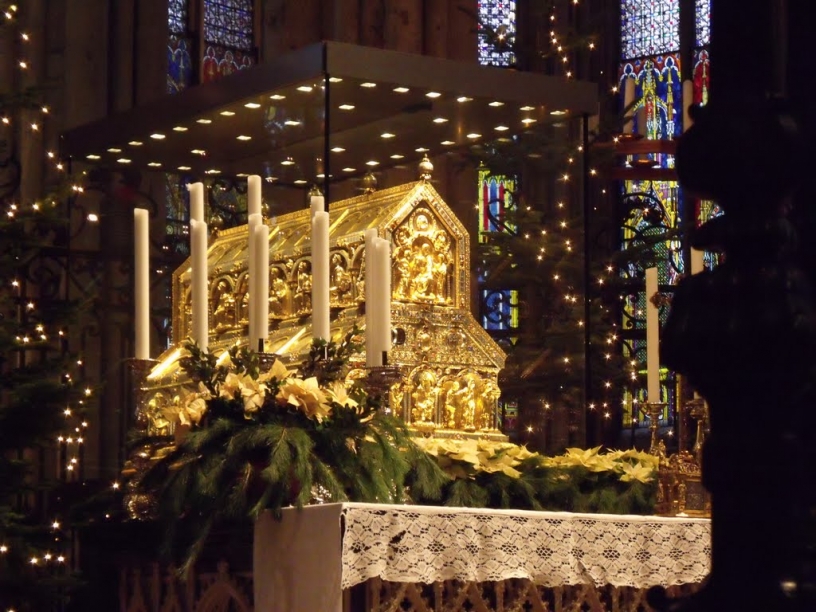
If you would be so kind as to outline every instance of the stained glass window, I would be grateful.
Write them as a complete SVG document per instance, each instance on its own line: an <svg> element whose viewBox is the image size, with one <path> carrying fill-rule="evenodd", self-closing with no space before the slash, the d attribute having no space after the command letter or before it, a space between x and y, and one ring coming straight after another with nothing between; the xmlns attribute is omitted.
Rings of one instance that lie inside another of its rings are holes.
<svg viewBox="0 0 816 612"><path fill-rule="evenodd" d="M480 214L479 219L479 242L484 243L488 242L490 233L510 233L516 230L507 214L515 210L516 204L513 194L517 182L514 178L491 174L489 170L481 168L478 174L479 188L478 205ZM489 331L500 332L519 328L519 300L518 291L507 289L482 289L481 294L481 314L482 326Z"/></svg>
<svg viewBox="0 0 816 612"><path fill-rule="evenodd" d="M505 66L512 65L515 61L514 55L510 49L502 50L502 44L511 45L515 38L516 32L516 0L478 0L478 16L479 20L478 49L479 62L484 65Z"/></svg>
<svg viewBox="0 0 816 612"><path fill-rule="evenodd" d="M253 36L254 27L253 18L253 0L205 0L204 7L204 37L207 42L226 47L248 51L252 49L254 43Z"/></svg>
<svg viewBox="0 0 816 612"><path fill-rule="evenodd" d="M678 54L666 54L624 62L620 69L620 89L625 91L625 79L635 79L635 111L634 130L639 133L645 133L648 139L669 139L682 134L682 83ZM646 127L643 131L638 123L641 119L646 121ZM667 166L671 163L667 160L662 165Z"/></svg>
<svg viewBox="0 0 816 612"><path fill-rule="evenodd" d="M622 13L621 18L621 47L623 59L628 59L649 56L678 51L680 46L679 37L679 0L623 0L621 4Z"/></svg>
<svg viewBox="0 0 816 612"><path fill-rule="evenodd" d="M696 28L696 44L699 48L710 44L710 26L711 0L696 0L696 12L695 16Z"/></svg>
<svg viewBox="0 0 816 612"><path fill-rule="evenodd" d="M193 83L193 64L190 52L192 41L188 32L188 13L187 0L170 0L168 7L168 17L169 35L167 52L168 58L167 89L168 93L177 93Z"/></svg>
<svg viewBox="0 0 816 612"><path fill-rule="evenodd" d="M710 68L709 51L702 49L694 52L693 83L694 97L693 104L703 105L707 104L709 96L710 80Z"/></svg>

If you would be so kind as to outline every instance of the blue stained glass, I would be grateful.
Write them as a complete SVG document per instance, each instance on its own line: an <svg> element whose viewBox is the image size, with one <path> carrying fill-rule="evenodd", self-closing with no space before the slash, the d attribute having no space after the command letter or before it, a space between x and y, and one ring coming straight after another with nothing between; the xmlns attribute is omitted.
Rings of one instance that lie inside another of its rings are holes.
<svg viewBox="0 0 816 612"><path fill-rule="evenodd" d="M178 93L193 83L193 69L190 48L191 44L189 39L181 36L171 35L168 41L168 60L167 89L168 93Z"/></svg>
<svg viewBox="0 0 816 612"><path fill-rule="evenodd" d="M519 322L519 301L518 290L482 290L483 313L482 318L482 327L489 331L504 331L518 328Z"/></svg>
<svg viewBox="0 0 816 612"><path fill-rule="evenodd" d="M516 22L516 0L478 0L478 51L479 63L483 65L508 66L515 63L515 57L511 50L502 50L495 37L501 36L503 42L511 46L515 38L517 29ZM489 36L492 31L493 37Z"/></svg>
<svg viewBox="0 0 816 612"><path fill-rule="evenodd" d="M649 139L670 139L682 134L682 82L678 55L668 54L661 56L657 56L633 60L622 64L620 71L620 90L625 91L625 79L635 79L635 131L642 133L637 121L644 117L647 123L645 133ZM670 165L667 159L663 166ZM639 113L640 108L645 111Z"/></svg>
<svg viewBox="0 0 816 612"><path fill-rule="evenodd" d="M188 0L169 0L168 7L168 20L169 32L172 34L184 33L187 29L187 4Z"/></svg>
<svg viewBox="0 0 816 612"><path fill-rule="evenodd" d="M621 4L621 46L623 59L629 59L678 51L680 46L679 37L679 0L623 0Z"/></svg>
<svg viewBox="0 0 816 612"><path fill-rule="evenodd" d="M206 42L243 51L251 51L254 43L254 31L253 0L205 0L204 7L204 37Z"/></svg>
<svg viewBox="0 0 816 612"><path fill-rule="evenodd" d="M695 16L696 30L696 44L699 48L710 44L710 26L711 0L696 0L696 12Z"/></svg>

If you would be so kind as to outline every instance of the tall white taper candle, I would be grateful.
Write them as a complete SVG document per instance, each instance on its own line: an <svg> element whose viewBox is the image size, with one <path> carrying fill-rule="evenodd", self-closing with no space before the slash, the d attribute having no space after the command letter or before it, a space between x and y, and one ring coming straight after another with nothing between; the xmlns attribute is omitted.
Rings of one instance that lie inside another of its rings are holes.
<svg viewBox="0 0 816 612"><path fill-rule="evenodd" d="M136 359L150 359L150 340L149 317L150 308L149 295L149 212L145 209L134 209L134 238L135 254L134 269L135 347L134 355Z"/></svg>
<svg viewBox="0 0 816 612"><path fill-rule="evenodd" d="M329 266L329 212L317 211L312 211L312 246L312 322L314 339L330 340L330 289Z"/></svg>
<svg viewBox="0 0 816 612"><path fill-rule="evenodd" d="M694 123L689 114L689 109L693 102L694 88L692 80L685 80L683 83L682 93L683 99L683 132L687 131Z"/></svg>
<svg viewBox="0 0 816 612"><path fill-rule="evenodd" d="M367 229L364 234L365 238L365 324L366 367L373 367L382 365L382 355L376 349L376 326L374 296L374 290L377 262L374 243L377 238L377 229Z"/></svg>
<svg viewBox="0 0 816 612"><path fill-rule="evenodd" d="M208 246L207 223L192 220L190 225L191 237L191 247L192 269L191 275L192 309L192 333L193 339L203 351L208 349L208 271L207 252Z"/></svg>
<svg viewBox="0 0 816 612"><path fill-rule="evenodd" d="M375 327L377 337L375 349L381 356L383 352L390 352L391 348L391 270L390 241L378 238L374 240L377 265L375 269L377 276L374 283L374 299L376 306L375 315L377 320Z"/></svg>
<svg viewBox="0 0 816 612"><path fill-rule="evenodd" d="M252 349L257 350L265 348L268 337L269 323L269 227L264 224L259 224L254 230L253 239L255 243L254 250L254 255L257 261L255 267L258 275L255 286L256 294L250 298L256 303L254 309L257 316L256 335L253 340Z"/></svg>
<svg viewBox="0 0 816 612"><path fill-rule="evenodd" d="M325 211L325 200L323 196L310 196L310 204L311 216L314 217L315 212L321 212Z"/></svg>
<svg viewBox="0 0 816 612"><path fill-rule="evenodd" d="M190 204L190 219L200 222L204 222L204 185L200 182L188 184Z"/></svg>
<svg viewBox="0 0 816 612"><path fill-rule="evenodd" d="M658 292L658 271L656 266L645 270L646 282L645 292L646 298L646 321L647 343L647 401L651 403L657 403L661 401L659 380L660 376L659 335L660 326L659 321L659 309L652 301L653 296Z"/></svg>
<svg viewBox="0 0 816 612"><path fill-rule="evenodd" d="M248 301L248 328L250 342L256 342L250 349L257 350L257 339L259 335L259 323L257 314L255 308L257 303L256 299L257 291L257 281L260 271L256 269L257 264L257 260L255 256L255 243L253 239L255 229L262 224L262 217L260 213L249 214L248 221L248 289L249 294Z"/></svg>
<svg viewBox="0 0 816 612"><path fill-rule="evenodd" d="M261 177L258 175L250 175L247 179L248 186L247 189L247 209L248 215L257 214L261 214L262 207L261 203L262 189Z"/></svg>
<svg viewBox="0 0 816 612"><path fill-rule="evenodd" d="M631 133L633 129L633 123L632 118L634 115L634 110L629 108L635 101L635 87L636 83L634 78L629 77L624 80L624 108L626 112L626 119L623 126L623 133Z"/></svg>

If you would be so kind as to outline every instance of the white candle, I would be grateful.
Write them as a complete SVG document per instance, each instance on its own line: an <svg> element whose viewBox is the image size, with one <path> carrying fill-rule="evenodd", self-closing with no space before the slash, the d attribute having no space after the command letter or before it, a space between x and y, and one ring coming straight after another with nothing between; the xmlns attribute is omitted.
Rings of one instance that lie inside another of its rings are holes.
<svg viewBox="0 0 816 612"><path fill-rule="evenodd" d="M313 218L316 212L321 212L325 211L325 200L323 196L310 196L310 205L311 215Z"/></svg>
<svg viewBox="0 0 816 612"><path fill-rule="evenodd" d="M262 224L262 218L259 213L249 214L248 223L248 288L248 329L248 336L250 343L255 342L255 344L248 347L252 350L257 350L257 339L259 335L259 323L256 311L257 278L260 271L256 270L257 261L255 255L255 243L252 238L254 234L255 229Z"/></svg>
<svg viewBox="0 0 816 612"><path fill-rule="evenodd" d="M204 185L200 182L188 184L190 203L190 217L191 221L204 222Z"/></svg>
<svg viewBox="0 0 816 612"><path fill-rule="evenodd" d="M247 203L248 215L257 214L261 214L262 207L261 202L262 188L261 177L258 175L250 175L247 179L248 184L247 197Z"/></svg>
<svg viewBox="0 0 816 612"><path fill-rule="evenodd" d="M635 87L636 83L634 78L628 77L624 81L624 108L626 113L625 117L626 117L623 128L623 132L627 133L631 131L633 127L632 122L632 117L634 113L634 110L629 108L635 101Z"/></svg>
<svg viewBox="0 0 816 612"><path fill-rule="evenodd" d="M705 268L704 263L704 251L692 248L690 256L691 260L691 275L697 274L704 271Z"/></svg>
<svg viewBox="0 0 816 612"><path fill-rule="evenodd" d="M251 349L257 350L266 345L268 335L269 307L269 227L263 224L254 228L253 240L255 244L254 251L256 262L255 268L258 273L256 285L256 295L253 299L258 322L256 328L256 334Z"/></svg>
<svg viewBox="0 0 816 612"><path fill-rule="evenodd" d="M375 315L377 319L375 326L377 336L375 349L380 355L384 352L390 352L391 348L391 270L390 241L378 238L375 241L375 251L378 263L375 269L377 276L374 280L374 299L376 306Z"/></svg>
<svg viewBox="0 0 816 612"><path fill-rule="evenodd" d="M192 305L192 338L203 351L208 349L208 298L207 223L192 220L190 225L192 269L191 277Z"/></svg>
<svg viewBox="0 0 816 612"><path fill-rule="evenodd" d="M377 264L374 245L377 235L377 229L367 229L365 233L365 275L364 279L365 287L365 324L366 364L368 368L382 365L382 356L375 348L376 328L374 299L375 269Z"/></svg>
<svg viewBox="0 0 816 612"><path fill-rule="evenodd" d="M135 359L150 359L150 341L149 318L150 307L149 298L149 212L145 209L134 209L134 244L135 248L134 275L135 338Z"/></svg>
<svg viewBox="0 0 816 612"><path fill-rule="evenodd" d="M683 132L687 131L694 123L689 114L689 109L693 102L694 87L692 80L685 80L683 83L682 95L683 99Z"/></svg>
<svg viewBox="0 0 816 612"><path fill-rule="evenodd" d="M657 403L661 401L659 379L660 375L659 340L659 308L651 301L658 291L658 271L656 266L645 270L646 282L646 321L647 343L647 401L651 403Z"/></svg>
<svg viewBox="0 0 816 612"><path fill-rule="evenodd" d="M322 210L316 211L312 207L312 296L312 317L313 339L330 340L330 317L329 300L330 288L329 265L329 213ZM312 197L313 202L318 198Z"/></svg>

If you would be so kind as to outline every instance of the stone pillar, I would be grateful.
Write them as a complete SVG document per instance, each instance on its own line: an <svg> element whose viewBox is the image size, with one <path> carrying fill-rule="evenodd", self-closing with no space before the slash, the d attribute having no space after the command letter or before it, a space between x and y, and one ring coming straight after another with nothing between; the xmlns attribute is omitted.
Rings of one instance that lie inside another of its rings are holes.
<svg viewBox="0 0 816 612"><path fill-rule="evenodd" d="M319 0L298 0L294 2L285 0L269 0L264 3L262 20L263 28L261 55L261 61L267 61L281 54L318 42L324 38L323 26L324 22L324 4Z"/></svg>
<svg viewBox="0 0 816 612"><path fill-rule="evenodd" d="M424 25L423 0L385 0L385 23L384 46L389 49L411 53L419 54L423 52Z"/></svg>

